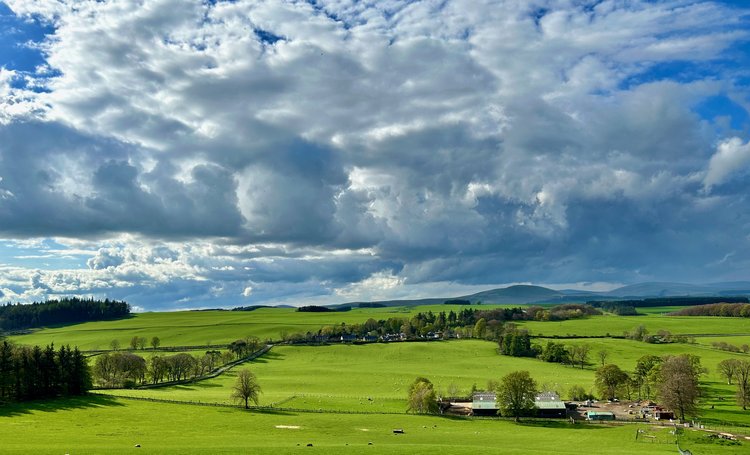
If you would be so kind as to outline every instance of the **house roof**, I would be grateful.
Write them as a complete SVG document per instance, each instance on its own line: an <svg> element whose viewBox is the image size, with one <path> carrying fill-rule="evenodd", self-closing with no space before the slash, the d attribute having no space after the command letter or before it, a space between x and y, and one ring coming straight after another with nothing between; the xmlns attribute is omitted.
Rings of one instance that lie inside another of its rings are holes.
<svg viewBox="0 0 750 455"><path fill-rule="evenodd" d="M536 403L535 401L535 406L539 409L566 409L565 404L561 401L537 401Z"/></svg>

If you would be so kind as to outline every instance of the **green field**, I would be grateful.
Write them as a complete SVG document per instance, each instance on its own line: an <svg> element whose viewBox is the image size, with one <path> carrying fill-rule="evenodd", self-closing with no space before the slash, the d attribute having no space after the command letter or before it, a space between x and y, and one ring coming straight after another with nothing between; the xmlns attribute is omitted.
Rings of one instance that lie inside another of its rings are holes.
<svg viewBox="0 0 750 455"><path fill-rule="evenodd" d="M277 345L268 354L244 365L256 374L263 390L260 405L277 407L273 412L244 412L236 408L200 406L195 404L228 405L238 367L210 380L155 389L98 391L102 395L83 399L24 404L0 408L1 453L114 453L131 451L135 443L142 444L142 453L210 453L318 451L322 453L348 453L369 450L379 453L474 453L479 450L500 453L572 453L596 446L596 453L676 453L672 434L649 427L650 437L635 441L635 425L597 426L541 423L518 425L506 421L405 415L408 385L418 376L428 377L441 395L456 388L459 394L468 394L473 386L483 390L489 380L497 380L511 371L528 370L541 387L558 391L565 397L572 384L593 390L598 350L608 351L607 361L632 371L638 358L646 354L671 355L689 352L700 356L707 373L701 379L706 394L702 397L700 422L717 429L750 434L750 411L743 411L733 403L734 386L727 385L715 369L723 358L750 358L749 354L735 354L710 347L713 340L739 344L750 341L750 323L742 318L670 317L657 308L642 316L622 317L609 314L586 319L557 322L518 322L537 336L587 336L618 335L643 323L652 333L664 328L675 334L696 334L695 344L652 344L616 338L534 338L533 343L552 341L569 345L584 343L591 345L590 363L583 369L531 359L499 356L494 341L462 340L356 345L299 346ZM113 338L125 347L133 336L160 336L163 346L219 345L250 335L265 339L279 339L284 333L315 332L325 325L363 323L366 319L408 318L419 311L459 311L460 307L438 305L422 307L362 309L332 313L299 313L291 309L262 309L251 312L219 311L135 314L132 318L43 329L12 338L23 344L72 344L87 349L107 348ZM738 447L706 443L702 433L688 439L694 454L750 453L750 441ZM146 350L136 352L143 356L172 353ZM179 401L183 404L135 400L130 398ZM406 435L392 435L392 428L405 428Z"/></svg>
<svg viewBox="0 0 750 455"><path fill-rule="evenodd" d="M599 454L677 454L671 437L665 434L655 442L635 441L636 425L580 425L532 423L516 424L501 420L469 419L403 415L353 415L282 412L268 413L248 412L238 409L156 403L100 397L93 397L0 407L0 451L5 454L99 454L140 453L163 454L220 453L271 453L278 454L306 452L331 454L372 453L424 454L437 453L464 454L486 453L519 454L580 454L582 450ZM747 453L747 445L728 447L711 444L692 444L694 453L704 455L736 455ZM392 434L395 428L403 429L405 434Z"/></svg>
<svg viewBox="0 0 750 455"><path fill-rule="evenodd" d="M111 341L116 338L123 347L128 346L130 339L135 336L142 336L150 340L154 335L160 337L163 346L174 346L224 344L248 336L278 340L284 334L316 332L325 325L364 323L368 319L408 318L419 312L459 311L463 306L432 305L428 306L353 309L347 312L319 313L300 313L290 308L264 308L249 312L214 311L154 313L140 313L121 320L93 322L36 330L29 334L13 336L13 340L23 344L45 344L53 342L57 345L65 344L76 345L85 350L96 349L108 349ZM750 322L742 318L698 317L682 317L664 316L664 310L672 311L673 307L648 308L650 313L639 316L617 316L609 314L583 319L554 322L520 321L519 325L530 330L533 335L554 336L592 336L619 335L642 324L652 333L663 329L675 334L686 334L703 336L714 335L733 335L738 339L750 340ZM481 308L490 308L509 305L482 305Z"/></svg>
<svg viewBox="0 0 750 455"><path fill-rule="evenodd" d="M393 317L408 318L420 311L437 310L441 311L460 310L460 306L437 305L424 307L405 308L401 307L356 309L346 312L320 313L301 313L289 308L264 308L249 312L235 311L195 311L159 313L137 313L128 318L110 321L91 322L38 330L30 334L11 337L21 344L44 344L48 343L77 345L82 349L108 349L111 341L116 338L123 347L128 346L131 338L135 336L145 337L149 340L154 336L158 336L163 346L176 346L218 344L225 344L247 336L255 336L261 339L279 339L283 333L295 333L316 332L325 325L363 323L369 318L386 319Z"/></svg>

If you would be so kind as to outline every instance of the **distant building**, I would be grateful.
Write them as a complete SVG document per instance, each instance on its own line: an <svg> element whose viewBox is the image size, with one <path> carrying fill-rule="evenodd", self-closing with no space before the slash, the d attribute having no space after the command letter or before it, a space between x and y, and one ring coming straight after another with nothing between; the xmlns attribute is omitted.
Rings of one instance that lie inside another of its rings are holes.
<svg viewBox="0 0 750 455"><path fill-rule="evenodd" d="M497 415L499 408L497 402L497 395L493 392L475 392L472 397L472 414L477 415L492 416Z"/></svg>
<svg viewBox="0 0 750 455"><path fill-rule="evenodd" d="M557 393L549 391L538 394L535 398L535 406L537 409L539 417L548 418L565 418L567 415L567 409L564 402L562 401Z"/></svg>
<svg viewBox="0 0 750 455"><path fill-rule="evenodd" d="M587 420L592 421L612 421L616 419L614 413L606 411L587 411Z"/></svg>

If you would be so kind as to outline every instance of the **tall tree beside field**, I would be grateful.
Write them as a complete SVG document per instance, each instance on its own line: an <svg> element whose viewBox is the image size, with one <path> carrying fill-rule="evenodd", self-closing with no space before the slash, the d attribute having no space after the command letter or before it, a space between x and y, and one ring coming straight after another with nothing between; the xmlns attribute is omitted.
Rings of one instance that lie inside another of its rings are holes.
<svg viewBox="0 0 750 455"><path fill-rule="evenodd" d="M160 346L161 342L160 338L157 336L153 336L150 343L152 349L156 350Z"/></svg>
<svg viewBox="0 0 750 455"><path fill-rule="evenodd" d="M747 407L750 406L750 361L746 360L739 361L734 372L734 376L736 380L737 389L737 404L743 408L743 410L747 410Z"/></svg>
<svg viewBox="0 0 750 455"><path fill-rule="evenodd" d="M606 349L602 349L597 352L597 356L600 361L602 367L606 364L606 360L609 355L609 353Z"/></svg>
<svg viewBox="0 0 750 455"><path fill-rule="evenodd" d="M717 369L720 374L727 379L727 384L731 385L737 368L740 362L738 359L725 359L718 363Z"/></svg>
<svg viewBox="0 0 750 455"><path fill-rule="evenodd" d="M575 364L579 365L582 370L588 361L589 355L591 349L590 345L586 344L572 345L569 351L571 359Z"/></svg>
<svg viewBox="0 0 750 455"><path fill-rule="evenodd" d="M615 364L608 364L597 369L595 376L595 384L601 397L609 400L616 398L617 392L629 379L628 375Z"/></svg>
<svg viewBox="0 0 750 455"><path fill-rule="evenodd" d="M652 388L655 381L658 368L656 368L662 361L661 357L653 355L645 355L638 359L634 373L634 378L638 392L639 399L645 397L650 400L652 394Z"/></svg>
<svg viewBox="0 0 750 455"><path fill-rule="evenodd" d="M704 371L700 364L699 357L688 354L665 357L658 370L657 396L663 405L678 412L679 418L684 421L686 416L697 416L697 402L700 395L699 377Z"/></svg>
<svg viewBox="0 0 750 455"><path fill-rule="evenodd" d="M239 371L232 393L231 398L237 401L244 402L245 409L249 409L249 401L251 401L257 405L259 401L259 394L261 393L261 389L258 383L257 378L249 369L244 369Z"/></svg>
<svg viewBox="0 0 750 455"><path fill-rule="evenodd" d="M408 412L411 412L421 414L433 414L438 412L438 408L437 397L432 382L423 377L418 377L411 385L408 392Z"/></svg>
<svg viewBox="0 0 750 455"><path fill-rule="evenodd" d="M535 396L537 392L537 384L531 377L528 371L514 371L504 376L501 380L497 391L498 393L497 400L503 416L512 416L517 423L520 417L529 413L535 409Z"/></svg>

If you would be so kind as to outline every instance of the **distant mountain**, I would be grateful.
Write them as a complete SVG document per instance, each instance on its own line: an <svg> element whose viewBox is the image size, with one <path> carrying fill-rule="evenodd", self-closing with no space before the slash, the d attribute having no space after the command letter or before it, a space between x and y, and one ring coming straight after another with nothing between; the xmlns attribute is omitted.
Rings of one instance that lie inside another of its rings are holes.
<svg viewBox="0 0 750 455"><path fill-rule="evenodd" d="M643 298L648 297L685 296L701 296L744 295L749 293L750 287L750 282L715 283L698 285L681 283L663 282L647 282L622 287L604 294L611 297L639 297Z"/></svg>
<svg viewBox="0 0 750 455"><path fill-rule="evenodd" d="M609 300L613 299L690 296L750 296L750 282L740 281L736 282L714 283L698 285L668 282L648 282L624 286L608 292L595 292L569 289L561 290L555 290L541 286L527 285L515 285L503 288L492 289L468 295L419 299L410 300L406 299L366 302L353 302L336 305L328 305L332 308L350 307L356 308L363 303L372 303L390 307L395 306L412 306L441 304L450 299L456 299L467 300L474 304L480 302L487 304L528 304L551 303L582 302L593 300Z"/></svg>
<svg viewBox="0 0 750 455"><path fill-rule="evenodd" d="M545 287L529 285L515 285L505 288L501 288L484 291L466 296L458 297L460 299L464 299L476 303L480 301L483 303L507 303L511 304L537 302L542 301L557 300L566 296L558 291L556 291Z"/></svg>

